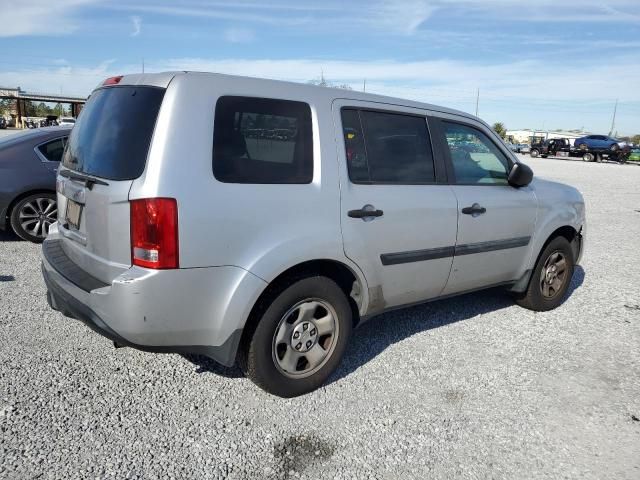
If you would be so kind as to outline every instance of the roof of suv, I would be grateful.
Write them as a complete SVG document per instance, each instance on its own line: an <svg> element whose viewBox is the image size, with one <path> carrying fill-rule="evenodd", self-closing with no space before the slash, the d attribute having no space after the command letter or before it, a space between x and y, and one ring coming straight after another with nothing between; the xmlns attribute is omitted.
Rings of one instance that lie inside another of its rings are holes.
<svg viewBox="0 0 640 480"><path fill-rule="evenodd" d="M279 85L288 89L307 90L310 95L321 95L336 99L346 99L377 102L430 110L464 117L482 121L471 114L457 110L431 104L393 97L344 89L327 87L284 81L215 73L183 71L124 75L118 83L120 85L147 85L167 88L172 79L179 75L195 75L210 76L213 80L217 78L223 78L241 82L249 82L253 81L263 83L267 82L275 85ZM103 87L101 83L97 88Z"/></svg>

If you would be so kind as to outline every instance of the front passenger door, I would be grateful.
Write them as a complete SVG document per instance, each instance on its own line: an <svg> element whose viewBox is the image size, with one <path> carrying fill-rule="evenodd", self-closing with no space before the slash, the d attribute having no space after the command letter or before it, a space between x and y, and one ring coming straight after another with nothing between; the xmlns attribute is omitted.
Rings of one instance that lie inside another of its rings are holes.
<svg viewBox="0 0 640 480"><path fill-rule="evenodd" d="M507 177L512 163L492 138L493 134L487 131L483 125L442 119L439 123L445 154L448 158L449 179L458 202L458 230L451 274L443 295L451 294L517 280L522 274L522 268L528 255L528 247L535 228L537 204L536 197L530 187L515 188L508 184Z"/></svg>

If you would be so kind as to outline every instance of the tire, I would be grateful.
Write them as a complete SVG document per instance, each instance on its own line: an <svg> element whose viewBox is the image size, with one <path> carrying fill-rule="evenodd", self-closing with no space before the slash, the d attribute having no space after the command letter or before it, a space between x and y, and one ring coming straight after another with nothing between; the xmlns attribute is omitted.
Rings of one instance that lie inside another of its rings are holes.
<svg viewBox="0 0 640 480"><path fill-rule="evenodd" d="M27 196L16 203L12 209L10 219L12 230L22 239L36 243L41 243L48 233L49 226L57 220L57 212L56 195L52 193L38 193Z"/></svg>
<svg viewBox="0 0 640 480"><path fill-rule="evenodd" d="M584 143L577 145L577 147L581 150L587 150L587 145Z"/></svg>
<svg viewBox="0 0 640 480"><path fill-rule="evenodd" d="M326 277L317 276L299 279L288 285L264 305L258 322L241 347L238 363L247 377L264 390L275 395L288 398L306 394L320 387L337 367L345 351L352 328L352 311L347 296L334 281Z"/></svg>
<svg viewBox="0 0 640 480"><path fill-rule="evenodd" d="M539 155L539 151L536 149L532 149L530 152L530 156L534 158L538 157Z"/></svg>
<svg viewBox="0 0 640 480"><path fill-rule="evenodd" d="M541 158L546 158L549 156L547 154L543 154L539 156L541 156Z"/></svg>
<svg viewBox="0 0 640 480"><path fill-rule="evenodd" d="M617 152L620 148L620 146L616 143L615 143L610 146L610 151L615 152Z"/></svg>
<svg viewBox="0 0 640 480"><path fill-rule="evenodd" d="M574 272L575 261L573 257L573 251L569 242L566 238L559 236L549 242L540 255L533 271L526 291L521 295L516 297L516 303L525 308L536 311L546 311L554 309L562 303Z"/></svg>
<svg viewBox="0 0 640 480"><path fill-rule="evenodd" d="M595 158L593 154L589 152L585 153L584 153L582 157L583 161L587 162L591 162L595 160Z"/></svg>

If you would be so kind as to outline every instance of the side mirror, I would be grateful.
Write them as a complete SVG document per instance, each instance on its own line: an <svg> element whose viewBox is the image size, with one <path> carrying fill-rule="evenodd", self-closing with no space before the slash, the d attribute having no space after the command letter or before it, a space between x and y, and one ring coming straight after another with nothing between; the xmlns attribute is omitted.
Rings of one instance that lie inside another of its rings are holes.
<svg viewBox="0 0 640 480"><path fill-rule="evenodd" d="M533 172L530 167L525 164L517 162L513 164L508 176L508 183L515 187L522 187L526 186L530 184L533 178Z"/></svg>

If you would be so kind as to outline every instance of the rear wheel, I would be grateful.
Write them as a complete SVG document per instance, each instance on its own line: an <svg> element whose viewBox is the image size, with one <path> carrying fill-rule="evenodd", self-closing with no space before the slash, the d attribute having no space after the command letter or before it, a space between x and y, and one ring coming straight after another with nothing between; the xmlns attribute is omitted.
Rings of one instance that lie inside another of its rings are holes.
<svg viewBox="0 0 640 480"><path fill-rule="evenodd" d="M539 151L536 149L532 149L530 152L530 156L535 158L539 156Z"/></svg>
<svg viewBox="0 0 640 480"><path fill-rule="evenodd" d="M615 152L617 152L620 148L620 146L616 143L615 143L610 146L610 151Z"/></svg>
<svg viewBox="0 0 640 480"><path fill-rule="evenodd" d="M584 153L582 157L583 161L587 162L591 162L594 161L595 158L593 154L589 152L585 153Z"/></svg>
<svg viewBox="0 0 640 480"><path fill-rule="evenodd" d="M516 298L516 303L525 308L536 311L545 311L553 309L560 305L569 286L574 270L574 260L571 245L565 237L556 237L546 246L539 258L533 271L527 290L520 296Z"/></svg>
<svg viewBox="0 0 640 480"><path fill-rule="evenodd" d="M247 376L255 383L268 392L283 397L294 397L313 391L321 386L338 365L346 347L352 328L352 312L346 295L334 281L326 277L315 276L299 280L282 290L264 310L254 330L243 346L239 358L241 367Z"/></svg>
<svg viewBox="0 0 640 480"><path fill-rule="evenodd" d="M37 243L42 242L47 235L49 228L57 219L57 206L55 194L49 193L38 193L26 197L19 201L13 208L11 214L11 226L15 233L21 238L25 240Z"/></svg>

